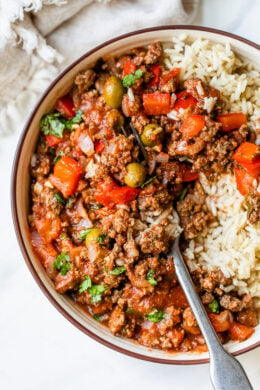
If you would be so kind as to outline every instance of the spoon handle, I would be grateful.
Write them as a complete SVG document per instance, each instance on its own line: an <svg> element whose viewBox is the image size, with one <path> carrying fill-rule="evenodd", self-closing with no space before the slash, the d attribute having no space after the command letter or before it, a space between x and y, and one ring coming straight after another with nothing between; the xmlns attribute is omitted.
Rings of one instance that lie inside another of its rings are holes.
<svg viewBox="0 0 260 390"><path fill-rule="evenodd" d="M193 312L199 326L207 344L210 356L210 374L213 387L217 390L244 390L253 389L248 379L244 370L238 361L224 349L217 336L212 326L205 309L196 291L189 272L180 252L179 245L179 237L177 237L174 244L172 253L168 254L173 256L177 276Z"/></svg>

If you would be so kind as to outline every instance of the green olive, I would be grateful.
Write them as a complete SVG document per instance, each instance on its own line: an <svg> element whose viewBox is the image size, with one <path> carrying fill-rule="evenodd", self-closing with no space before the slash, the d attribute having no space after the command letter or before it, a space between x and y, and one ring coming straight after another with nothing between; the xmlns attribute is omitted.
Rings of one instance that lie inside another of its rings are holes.
<svg viewBox="0 0 260 390"><path fill-rule="evenodd" d="M145 146L152 147L154 146L160 141L163 129L159 125L155 123L151 123L151 124L146 125L141 135L141 140L144 145Z"/></svg>
<svg viewBox="0 0 260 390"><path fill-rule="evenodd" d="M139 187L144 183L146 175L146 170L144 166L139 163L135 162L131 163L126 166L127 172L124 178L125 184L130 187L134 188Z"/></svg>
<svg viewBox="0 0 260 390"><path fill-rule="evenodd" d="M106 119L109 126L109 127L113 128L117 131L120 131L122 126L124 125L124 118L122 114L116 109L111 109L113 110L108 111L106 115Z"/></svg>
<svg viewBox="0 0 260 390"><path fill-rule="evenodd" d="M120 107L124 93L124 88L121 81L118 77L114 76L110 76L107 80L104 86L103 94L104 96L105 102L112 108L116 108Z"/></svg>
<svg viewBox="0 0 260 390"><path fill-rule="evenodd" d="M92 228L90 232L87 235L85 241L87 247L91 242L96 242L98 238L102 235L102 233L101 229L97 228Z"/></svg>

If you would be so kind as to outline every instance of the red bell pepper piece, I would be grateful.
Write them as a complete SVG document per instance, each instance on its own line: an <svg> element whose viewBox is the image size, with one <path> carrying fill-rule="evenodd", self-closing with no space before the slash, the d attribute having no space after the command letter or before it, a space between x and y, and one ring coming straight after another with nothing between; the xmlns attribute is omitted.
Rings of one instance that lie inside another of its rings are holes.
<svg viewBox="0 0 260 390"><path fill-rule="evenodd" d="M195 171L193 171L193 169L191 165L183 164L181 167L181 168L183 172L183 182L188 182L196 180L199 176L199 173Z"/></svg>
<svg viewBox="0 0 260 390"><path fill-rule="evenodd" d="M106 182L103 181L99 183L95 193L95 200L99 203L112 209L116 204L124 204L134 200L139 193L140 189L131 188L126 186L120 187L111 179L110 181Z"/></svg>
<svg viewBox="0 0 260 390"><path fill-rule="evenodd" d="M253 143L247 142L243 142L238 148L232 158L242 164L244 163L249 164L253 163L254 162L260 161L260 147L257 145Z"/></svg>
<svg viewBox="0 0 260 390"><path fill-rule="evenodd" d="M246 116L242 113L231 113L229 114L220 115L217 117L218 123L219 121L222 125L222 131L227 132L236 129L240 128L241 125L246 124L247 120Z"/></svg>
<svg viewBox="0 0 260 390"><path fill-rule="evenodd" d="M46 135L46 140L49 146L52 147L53 147L59 144L63 139L53 135Z"/></svg>
<svg viewBox="0 0 260 390"><path fill-rule="evenodd" d="M68 197L74 193L82 173L82 166L75 160L67 156L62 156L60 160L56 164L54 168L54 173L51 177L51 181L54 186L59 189L65 198Z"/></svg>
<svg viewBox="0 0 260 390"><path fill-rule="evenodd" d="M165 114L169 113L171 109L170 102L170 94L166 93L153 93L149 94L143 94L143 102L145 113L148 115L156 115Z"/></svg>
<svg viewBox="0 0 260 390"><path fill-rule="evenodd" d="M254 328L252 327L246 326L237 322L233 321L230 326L229 331L230 338L233 340L242 341L243 341L249 338L254 332Z"/></svg>
<svg viewBox="0 0 260 390"><path fill-rule="evenodd" d="M95 140L94 148L95 146L95 150L98 154L102 154L101 153L105 148L106 144L105 146L105 141L103 140L97 140L96 142Z"/></svg>
<svg viewBox="0 0 260 390"><path fill-rule="evenodd" d="M38 232L41 237L44 241L45 243L49 243L53 240L55 240L59 236L61 229L61 223L60 218L56 217L57 218L44 218L37 220L35 220L35 225Z"/></svg>
<svg viewBox="0 0 260 390"><path fill-rule="evenodd" d="M244 163L240 163L241 167L250 175L255 178L258 178L260 174L260 160L249 164Z"/></svg>
<svg viewBox="0 0 260 390"><path fill-rule="evenodd" d="M231 322L231 317L230 313L226 310L218 314L214 314L212 313L208 314L208 316L212 324L212 325L216 332L222 332L226 331L230 328Z"/></svg>
<svg viewBox="0 0 260 390"><path fill-rule="evenodd" d="M136 65L129 60L127 60L124 65L123 74L122 74L124 78L127 75L132 73L136 71Z"/></svg>
<svg viewBox="0 0 260 390"><path fill-rule="evenodd" d="M205 124L205 117L202 115L189 115L182 125L180 129L180 132L184 133L183 134L184 139L189 139L195 137L203 128Z"/></svg>
<svg viewBox="0 0 260 390"><path fill-rule="evenodd" d="M252 190L254 186L254 182L256 179L252 176L245 170L244 169L236 168L235 171L235 175L237 187L238 191L243 195L245 195Z"/></svg>
<svg viewBox="0 0 260 390"><path fill-rule="evenodd" d="M153 74L153 78L148 85L149 88L155 85L156 86L158 86L160 79L161 72L161 68L159 64L155 65L151 68L151 73Z"/></svg>
<svg viewBox="0 0 260 390"><path fill-rule="evenodd" d="M184 110L189 107L194 107L197 105L198 101L190 94L185 91L182 91L176 95L177 97L177 99L175 103L174 108L177 111L181 110L179 109L184 109Z"/></svg>
<svg viewBox="0 0 260 390"><path fill-rule="evenodd" d="M58 100L55 106L55 109L60 112L63 116L69 119L75 116L74 108L74 104L72 99L71 97L67 95L68 96L64 96L59 99Z"/></svg>
<svg viewBox="0 0 260 390"><path fill-rule="evenodd" d="M174 68L166 74L161 80L162 85L164 85L171 79L172 79L178 75L181 69L182 68Z"/></svg>
<svg viewBox="0 0 260 390"><path fill-rule="evenodd" d="M111 192L111 200L117 204L124 204L130 202L136 198L141 190L140 189L132 188L126 186L120 187L119 187Z"/></svg>

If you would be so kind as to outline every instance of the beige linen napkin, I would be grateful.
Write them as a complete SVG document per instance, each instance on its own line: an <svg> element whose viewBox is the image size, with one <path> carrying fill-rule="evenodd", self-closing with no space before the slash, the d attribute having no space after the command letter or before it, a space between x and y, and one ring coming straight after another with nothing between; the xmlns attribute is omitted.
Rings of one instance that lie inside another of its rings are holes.
<svg viewBox="0 0 260 390"><path fill-rule="evenodd" d="M0 0L0 84L1 88L0 99L0 135L7 134L16 129L21 130L30 112L41 94L63 67L94 46L114 36L136 29L165 24L190 24L195 17L198 7L199 0L58 0Z"/></svg>

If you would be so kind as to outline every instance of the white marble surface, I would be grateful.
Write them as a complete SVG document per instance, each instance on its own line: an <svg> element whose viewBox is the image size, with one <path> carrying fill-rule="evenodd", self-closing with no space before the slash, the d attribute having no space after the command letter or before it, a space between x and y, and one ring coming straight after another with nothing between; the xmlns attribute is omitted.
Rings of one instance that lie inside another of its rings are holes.
<svg viewBox="0 0 260 390"><path fill-rule="evenodd" d="M187 390L195 388L202 390L209 389L208 365L190 367L158 365L130 358L113 351L95 342L79 331L60 315L44 296L33 280L21 256L12 226L10 207L10 182L12 162L19 135L18 132L0 141L0 178L1 182L0 201L0 240L1 244L0 261L0 388L4 390L71 390L87 388L112 390L121 388L128 389L157 390L158 388ZM208 26L226 30L259 42L260 28L259 24L260 0L202 0L200 14L194 24ZM239 358L246 370L255 389L260 388L260 348L244 355Z"/></svg>

